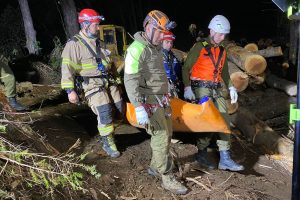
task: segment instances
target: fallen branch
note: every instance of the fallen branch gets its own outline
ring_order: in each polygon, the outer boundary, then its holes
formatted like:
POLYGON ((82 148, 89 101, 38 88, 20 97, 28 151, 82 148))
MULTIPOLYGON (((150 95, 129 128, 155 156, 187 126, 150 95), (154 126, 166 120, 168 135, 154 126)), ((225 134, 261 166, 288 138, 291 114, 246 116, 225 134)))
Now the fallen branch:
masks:
POLYGON ((206 190, 210 192, 211 191, 213 191, 211 189, 206 186, 202 183, 192 178, 188 177, 187 176, 186 180, 191 181, 202 187, 206 190))

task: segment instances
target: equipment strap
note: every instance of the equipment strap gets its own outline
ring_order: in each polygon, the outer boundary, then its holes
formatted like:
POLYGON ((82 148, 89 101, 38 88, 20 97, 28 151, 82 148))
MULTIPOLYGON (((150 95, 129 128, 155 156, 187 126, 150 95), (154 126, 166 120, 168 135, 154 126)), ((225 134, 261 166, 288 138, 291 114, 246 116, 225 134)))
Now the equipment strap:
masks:
POLYGON ((212 53, 211 49, 211 45, 209 45, 207 41, 203 40, 201 42, 203 46, 206 50, 215 68, 214 71, 214 80, 216 80, 218 71, 218 68, 224 52, 224 48, 223 46, 219 46, 220 50, 219 57, 218 55, 217 63, 215 60, 212 53))

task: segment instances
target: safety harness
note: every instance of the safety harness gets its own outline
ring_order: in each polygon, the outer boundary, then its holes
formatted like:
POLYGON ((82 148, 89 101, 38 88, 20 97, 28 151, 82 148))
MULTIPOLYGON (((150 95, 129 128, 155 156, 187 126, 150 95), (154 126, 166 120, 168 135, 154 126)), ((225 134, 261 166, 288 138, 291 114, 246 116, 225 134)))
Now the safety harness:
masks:
POLYGON ((224 51, 224 47, 223 46, 219 46, 220 50, 217 61, 215 60, 211 50, 211 46, 212 47, 206 40, 202 39, 201 42, 207 53, 203 55, 209 56, 214 66, 214 72, 213 77, 214 75, 214 81, 198 80, 192 80, 191 83, 192 87, 202 87, 215 89, 220 88, 222 87, 221 83, 216 81, 218 75, 218 71, 220 63, 221 62, 224 51))
POLYGON ((96 53, 87 42, 87 41, 83 39, 80 35, 76 34, 78 35, 73 36, 71 40, 75 41, 80 41, 89 51, 95 58, 97 63, 98 68, 101 72, 101 75, 97 76, 75 76, 75 89, 77 93, 78 94, 79 94, 83 93, 82 82, 88 82, 90 78, 102 78, 105 84, 105 88, 107 88, 109 84, 110 85, 116 85, 121 84, 117 82, 110 72, 109 74, 102 62, 101 55, 101 49, 100 40, 98 39, 96 39, 96 53))
POLYGON ((211 50, 211 46, 207 41, 203 40, 201 42, 203 46, 207 52, 207 54, 210 58, 215 68, 214 71, 214 80, 216 80, 218 73, 219 64, 220 64, 224 51, 224 47, 223 46, 219 46, 220 50, 219 55, 217 61, 215 61, 214 57, 211 50))

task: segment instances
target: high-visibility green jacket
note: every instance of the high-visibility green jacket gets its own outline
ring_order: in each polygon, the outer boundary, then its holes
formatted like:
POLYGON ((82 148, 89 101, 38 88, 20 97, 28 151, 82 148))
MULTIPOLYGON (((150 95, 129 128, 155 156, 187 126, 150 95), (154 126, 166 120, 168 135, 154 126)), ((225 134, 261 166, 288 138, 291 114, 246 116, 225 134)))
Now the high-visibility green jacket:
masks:
POLYGON ((131 103, 136 107, 140 105, 143 101, 144 96, 151 95, 163 95, 168 93, 168 81, 164 67, 163 61, 163 57, 162 48, 159 46, 153 46, 145 37, 143 32, 137 32, 134 36, 134 42, 128 47, 126 55, 125 62, 124 82, 127 94, 131 103))

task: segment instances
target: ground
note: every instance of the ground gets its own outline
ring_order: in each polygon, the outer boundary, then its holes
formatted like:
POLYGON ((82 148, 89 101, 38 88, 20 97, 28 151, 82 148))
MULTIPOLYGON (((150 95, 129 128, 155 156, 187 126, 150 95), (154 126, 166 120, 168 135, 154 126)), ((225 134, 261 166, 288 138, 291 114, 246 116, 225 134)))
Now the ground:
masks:
MULTIPOLYGON (((245 165, 245 171, 241 172, 234 172, 217 170, 207 170, 198 165, 194 160, 194 155, 197 151, 195 144, 196 133, 174 133, 173 137, 174 141, 171 146, 172 154, 176 161, 177 167, 175 171, 176 177, 184 183, 189 189, 189 193, 185 195, 174 195, 163 189, 159 178, 153 177, 147 174, 147 169, 151 160, 150 137, 143 129, 137 129, 127 124, 122 123, 116 126, 116 143, 122 155, 118 158, 114 159, 107 157, 101 149, 94 154, 89 155, 85 162, 88 164, 95 164, 99 173, 101 173, 101 177, 97 179, 92 176, 86 174, 84 177, 84 185, 87 191, 84 195, 80 192, 76 193, 72 193, 72 198, 69 193, 62 189, 55 194, 55 199, 123 199, 127 200, 140 199, 175 199, 192 200, 196 199, 217 200, 229 199, 252 200, 280 200, 291 199, 291 173, 285 168, 285 164, 281 161, 275 160, 262 149, 245 140, 242 135, 237 134, 232 136, 232 157, 239 163, 245 165)), ((46 138, 46 141, 61 153, 67 151, 79 138, 81 142, 80 148, 75 152, 82 153, 87 145, 96 144, 94 137, 97 133, 96 124, 96 116, 88 109, 84 109, 72 114, 55 114, 41 118, 32 125, 33 129, 46 138)), ((217 166, 218 161, 218 153, 213 145, 209 153, 217 166)), ((42 197, 33 195, 30 199, 39 199, 42 197)), ((43 106, 50 106, 44 102, 43 106)), ((23 99, 23 103, 29 100, 23 99)), ((30 142, 24 143, 30 146, 30 142)), ((29 97, 34 99, 34 95, 29 97)), ((20 141, 24 144, 23 140, 20 141)))
MULTIPOLYGON (((142 129, 137 131, 141 131, 133 134, 136 130, 129 126, 122 126, 122 128, 117 129, 116 142, 122 154, 118 159, 112 159, 104 155, 104 152, 100 150, 98 154, 88 159, 88 163, 96 164, 98 170, 102 175, 99 180, 92 178, 86 180, 86 187, 92 193, 86 196, 87 199, 168 199, 209 199, 213 200, 230 199, 254 199, 273 200, 278 199, 282 200, 286 199, 290 199, 291 177, 290 173, 277 161, 271 159, 268 155, 264 155, 260 149, 247 142, 240 136, 233 138, 233 145, 232 154, 234 159, 245 166, 246 170, 240 173, 234 172, 215 170, 209 171, 200 167, 194 160, 194 155, 197 151, 193 139, 194 135, 190 133, 175 133, 173 137, 177 139, 181 142, 172 144, 172 152, 175 152, 177 164, 185 172, 181 173, 177 170, 176 174, 189 189, 188 195, 177 196, 166 191, 161 187, 159 178, 149 176, 146 171, 150 162, 151 157, 151 153, 149 144, 150 138, 142 129), (192 181, 187 181, 188 177, 201 183, 197 184, 192 181), (204 184, 207 188, 203 188, 201 184, 204 184)), ((73 116, 59 116, 35 123, 35 128, 44 132, 48 137, 48 141, 60 151, 66 150, 79 138, 83 141, 83 146, 89 143, 91 138, 92 132, 97 133, 94 127, 96 122, 92 113, 87 111, 73 116)), ((217 153, 213 147, 210 153, 217 164, 217 153)))

